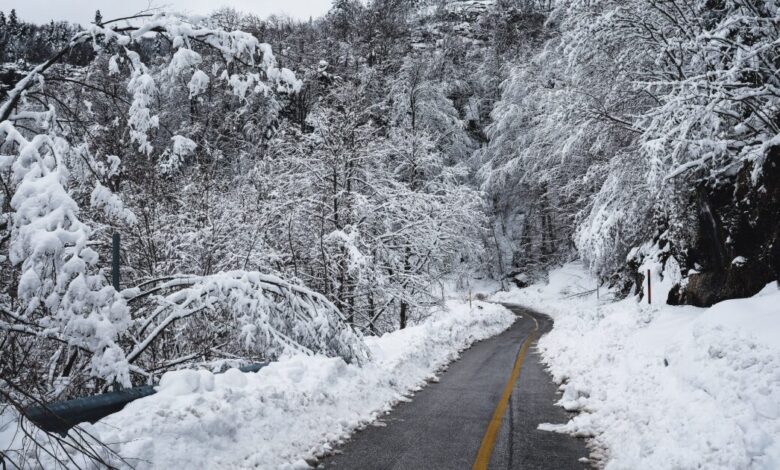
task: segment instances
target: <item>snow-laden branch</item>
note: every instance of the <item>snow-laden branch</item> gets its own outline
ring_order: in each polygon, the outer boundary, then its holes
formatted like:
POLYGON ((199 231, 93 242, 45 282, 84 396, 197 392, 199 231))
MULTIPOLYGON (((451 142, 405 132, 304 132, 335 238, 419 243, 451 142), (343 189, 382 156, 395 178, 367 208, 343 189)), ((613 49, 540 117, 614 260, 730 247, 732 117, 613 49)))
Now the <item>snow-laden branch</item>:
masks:
MULTIPOLYGON (((188 49, 197 44, 219 51, 226 63, 238 63, 263 72, 266 78, 276 84, 278 89, 290 91, 298 91, 302 84, 289 69, 278 68, 270 45, 262 43, 250 34, 240 31, 227 31, 209 26, 206 20, 168 13, 160 13, 152 16, 146 15, 139 15, 122 19, 122 25, 117 25, 118 21, 108 21, 100 25, 95 24, 75 35, 65 47, 47 61, 34 68, 9 91, 5 101, 0 106, 0 122, 9 120, 25 92, 41 82, 45 72, 77 46, 91 41, 94 48, 100 50, 112 45, 125 48, 151 34, 158 34, 166 36, 175 49, 188 49)), ((185 61, 171 63, 177 70, 190 64, 185 61)), ((117 60, 112 57, 111 66, 113 71, 117 60)), ((145 70, 136 68, 135 73, 143 74, 145 70)), ((200 73, 197 77, 202 80, 200 73)))
POLYGON ((43 331, 43 338, 55 331, 67 338, 69 342, 87 349, 92 353, 92 372, 95 376, 129 385, 129 370, 122 351, 116 343, 117 337, 128 328, 130 317, 126 302, 106 281, 97 267, 98 254, 88 246, 92 230, 79 217, 79 207, 66 190, 68 173, 62 161, 68 150, 67 142, 57 137, 43 134, 28 140, 8 121, 0 122, 0 142, 18 147, 18 157, 0 157, 0 165, 10 167, 12 180, 16 189, 10 201, 12 220, 9 256, 10 262, 21 267, 17 293, 22 303, 18 317, 36 323, 43 331))
MULTIPOLYGON (((155 288, 155 292, 175 291, 164 295, 154 294, 148 296, 147 317, 138 319, 143 337, 127 355, 128 362, 134 363, 173 323, 207 311, 222 313, 231 324, 230 328, 235 332, 232 350, 243 351, 270 359, 289 353, 322 354, 342 357, 348 362, 360 363, 369 356, 360 336, 347 325, 340 311, 323 296, 306 288, 289 283, 277 277, 256 272, 232 271, 208 276, 184 276, 165 281, 155 288)), ((144 294, 136 294, 136 299, 144 294)))

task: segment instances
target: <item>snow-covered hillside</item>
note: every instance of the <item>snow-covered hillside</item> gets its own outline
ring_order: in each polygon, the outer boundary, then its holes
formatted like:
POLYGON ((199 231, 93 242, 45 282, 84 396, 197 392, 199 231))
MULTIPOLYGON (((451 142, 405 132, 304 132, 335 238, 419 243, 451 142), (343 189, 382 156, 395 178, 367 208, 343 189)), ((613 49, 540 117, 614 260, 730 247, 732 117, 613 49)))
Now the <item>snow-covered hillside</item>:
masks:
POLYGON ((776 283, 769 284, 755 297, 721 302, 708 309, 646 304, 633 297, 617 302, 609 300, 613 294, 601 289, 601 301, 596 298, 596 282, 579 264, 571 263, 550 273, 548 282, 494 296, 495 300, 528 305, 552 316, 555 321, 553 331, 539 341, 539 349, 564 393, 559 405, 581 412, 566 425, 544 427, 550 430, 593 437, 598 448, 596 452, 608 469, 780 469, 780 289, 776 283))

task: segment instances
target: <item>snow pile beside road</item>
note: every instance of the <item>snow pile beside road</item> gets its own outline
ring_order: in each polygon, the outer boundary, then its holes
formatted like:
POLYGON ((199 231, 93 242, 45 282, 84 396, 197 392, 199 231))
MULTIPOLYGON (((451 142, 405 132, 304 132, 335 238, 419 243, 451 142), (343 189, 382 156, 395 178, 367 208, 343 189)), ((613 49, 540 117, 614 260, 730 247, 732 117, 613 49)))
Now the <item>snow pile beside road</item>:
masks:
POLYGON ((595 293, 582 297, 569 297, 576 293, 595 289, 595 283, 578 264, 570 264, 551 273, 549 283, 497 295, 500 300, 527 305, 554 316, 555 325, 551 333, 540 340, 539 347, 557 382, 563 383, 562 407, 582 412, 564 426, 544 425, 545 429, 595 437, 595 444, 605 450, 605 461, 607 469, 694 469, 780 469, 780 291, 774 282, 755 297, 722 302, 708 309, 641 304, 634 298, 613 302, 597 302, 595 293))
POLYGON ((344 441, 357 429, 374 421, 399 401, 407 400, 410 393, 418 390, 435 377, 437 372, 473 343, 500 333, 510 326, 516 318, 507 310, 497 305, 475 302, 473 311, 461 302, 449 301, 447 310, 436 314, 420 324, 376 338, 366 338, 373 359, 363 367, 348 364, 339 358, 300 355, 283 359, 255 373, 244 373, 234 370, 218 375, 202 370, 186 370, 169 373, 162 378, 158 394, 130 403, 124 410, 84 428, 107 444, 136 468, 308 468, 307 462, 331 450, 333 445, 344 441))

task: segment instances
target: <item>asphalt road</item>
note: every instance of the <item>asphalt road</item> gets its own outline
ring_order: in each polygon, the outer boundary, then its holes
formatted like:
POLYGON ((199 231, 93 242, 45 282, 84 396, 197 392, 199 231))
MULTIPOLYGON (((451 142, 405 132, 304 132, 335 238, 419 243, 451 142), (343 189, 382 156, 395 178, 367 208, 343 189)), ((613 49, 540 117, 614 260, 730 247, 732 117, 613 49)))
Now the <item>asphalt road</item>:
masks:
POLYGON ((333 455, 322 459, 318 468, 331 469, 474 469, 479 454, 489 469, 541 469, 560 470, 589 468, 578 460, 588 455, 584 441, 569 436, 537 430, 539 423, 563 423, 570 417, 563 409, 554 405, 558 398, 557 388, 540 362, 535 349, 535 339, 551 329, 552 322, 548 317, 517 306, 507 306, 520 317, 511 328, 499 335, 473 345, 441 375, 439 383, 432 383, 415 395, 411 402, 400 404, 382 419, 379 426, 371 426, 357 433, 333 455), (507 388, 514 370, 518 368, 518 357, 523 358, 517 379, 507 388), (495 412, 502 398, 508 400, 505 412, 495 412), (494 430, 491 438, 485 438, 492 421, 494 430), (527 353, 518 355, 527 339, 527 353), (485 440, 491 441, 486 449, 485 440))

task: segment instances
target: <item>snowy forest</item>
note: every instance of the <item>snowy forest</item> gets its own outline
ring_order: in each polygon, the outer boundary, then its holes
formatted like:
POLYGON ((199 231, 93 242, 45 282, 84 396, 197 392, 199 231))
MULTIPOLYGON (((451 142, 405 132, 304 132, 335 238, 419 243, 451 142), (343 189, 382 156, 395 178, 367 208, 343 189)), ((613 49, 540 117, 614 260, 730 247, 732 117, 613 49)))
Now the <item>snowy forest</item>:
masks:
POLYGON ((157 9, 109 19, 99 13, 81 23, 30 24, 11 10, 0 15, 0 398, 16 408, 157 382, 166 371, 197 367, 220 369, 302 353, 340 357, 352 365, 372 358, 364 339, 415 325, 442 307, 450 286, 464 291, 486 280, 524 287, 566 262, 581 259, 602 285, 624 296, 641 295, 648 269, 672 286, 667 297, 652 302, 707 307, 723 300, 754 295, 780 275, 780 2, 771 0, 335 0, 326 16, 301 22, 281 15, 264 18, 225 7, 200 18, 157 9), (119 278, 112 280, 112 242, 119 235, 119 278))

